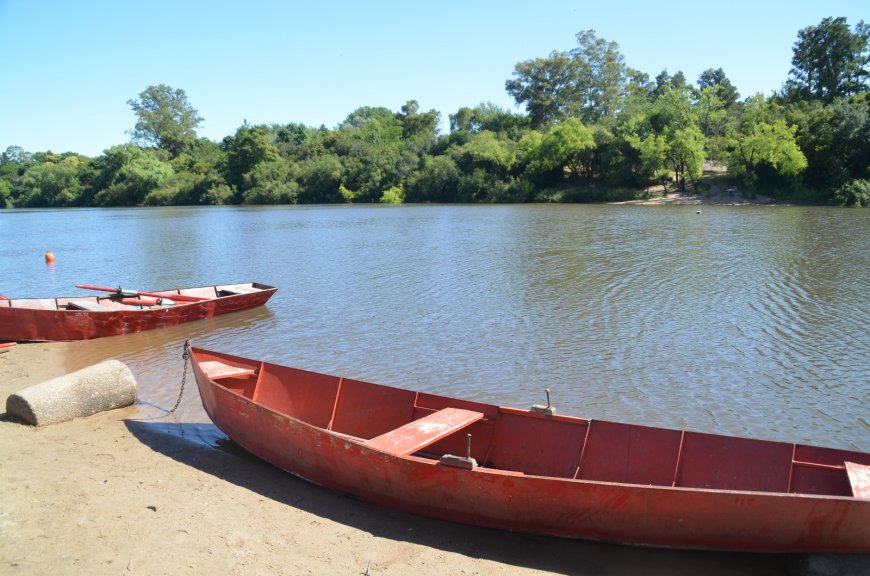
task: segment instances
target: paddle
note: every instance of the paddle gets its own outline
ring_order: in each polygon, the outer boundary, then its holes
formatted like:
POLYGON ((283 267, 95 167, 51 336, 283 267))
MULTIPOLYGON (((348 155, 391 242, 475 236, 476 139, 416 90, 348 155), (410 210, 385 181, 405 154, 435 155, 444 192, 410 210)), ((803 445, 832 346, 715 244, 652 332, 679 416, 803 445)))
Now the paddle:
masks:
POLYGON ((168 298, 124 298, 120 301, 124 304, 146 306, 171 306, 175 304, 175 302, 168 298))
MULTIPOLYGON (((117 288, 113 288, 89 285, 76 285, 77 288, 102 291, 113 292, 119 295, 127 297, 132 297, 141 296, 157 298, 167 298, 164 295, 155 293, 117 288)), ((172 299, 181 302, 197 302, 209 300, 209 298, 200 297, 177 294, 173 294, 172 299)))

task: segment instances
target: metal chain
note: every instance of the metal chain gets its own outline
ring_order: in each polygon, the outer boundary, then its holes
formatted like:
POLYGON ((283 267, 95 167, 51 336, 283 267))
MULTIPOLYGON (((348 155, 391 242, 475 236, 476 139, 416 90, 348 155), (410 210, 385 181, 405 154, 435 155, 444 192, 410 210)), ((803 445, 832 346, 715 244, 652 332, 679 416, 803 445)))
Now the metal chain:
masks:
POLYGON ((173 414, 179 406, 183 396, 186 380, 188 365, 188 361, 190 357, 190 346, 189 341, 185 341, 182 357, 184 361, 183 373, 179 395, 174 406, 169 412, 169 414, 173 414))

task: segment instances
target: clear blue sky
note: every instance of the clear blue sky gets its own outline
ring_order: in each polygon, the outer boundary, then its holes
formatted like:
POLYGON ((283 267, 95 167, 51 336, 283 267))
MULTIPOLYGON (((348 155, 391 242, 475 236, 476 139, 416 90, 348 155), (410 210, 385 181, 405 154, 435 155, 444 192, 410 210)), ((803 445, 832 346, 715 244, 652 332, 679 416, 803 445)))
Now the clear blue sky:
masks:
POLYGON ((503 88, 517 62, 576 47, 575 34, 590 28, 600 37, 618 43, 628 65, 654 76, 665 68, 672 74, 680 69, 693 84, 704 69, 722 67, 743 97, 778 90, 787 78, 796 32, 829 16, 846 16, 850 25, 870 18, 867 2, 846 0, 767 2, 761 0, 708 3, 694 1, 549 1, 479 0, 429 2, 212 0, 0 0, 0 151, 13 144, 30 151, 76 152, 95 157, 111 146, 127 142, 136 118, 127 102, 151 84, 164 84, 183 89, 204 120, 198 135, 219 141, 244 123, 299 123, 333 128, 359 106, 383 106, 396 111, 409 99, 417 99, 422 110, 437 109, 444 120, 461 107, 491 102, 514 110, 514 104, 503 88))

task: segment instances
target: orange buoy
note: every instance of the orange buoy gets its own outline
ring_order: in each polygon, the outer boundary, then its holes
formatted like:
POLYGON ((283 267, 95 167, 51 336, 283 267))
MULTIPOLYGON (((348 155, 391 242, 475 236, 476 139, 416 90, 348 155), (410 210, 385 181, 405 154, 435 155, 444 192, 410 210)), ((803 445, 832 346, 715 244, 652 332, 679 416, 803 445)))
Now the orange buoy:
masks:
POLYGON ((50 250, 45 253, 45 262, 48 263, 54 263, 55 261, 55 257, 52 251, 50 250))

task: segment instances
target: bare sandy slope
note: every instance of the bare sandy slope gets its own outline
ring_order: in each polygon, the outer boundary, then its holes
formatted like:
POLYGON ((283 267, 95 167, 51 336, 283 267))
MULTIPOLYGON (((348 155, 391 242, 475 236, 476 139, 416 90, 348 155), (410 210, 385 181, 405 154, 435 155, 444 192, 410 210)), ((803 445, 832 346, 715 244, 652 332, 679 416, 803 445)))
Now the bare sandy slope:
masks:
MULTIPOLYGON (((190 424, 168 417, 147 419, 136 406, 44 428, 32 428, 3 413, 0 422, 0 572, 5 575, 140 575, 264 574, 277 575, 331 574, 359 575, 502 574, 679 575, 782 574, 787 561, 783 557, 656 550, 520 535, 440 522, 372 506, 303 482, 254 458, 227 441, 214 443, 219 435, 211 424, 190 424)), ((18 345, 0 356, 0 402, 15 391, 63 373, 65 344, 18 345)))
POLYGON ((691 205, 706 206, 715 205, 738 206, 761 205, 786 205, 785 203, 777 202, 768 197, 760 196, 750 199, 733 189, 719 187, 703 193, 693 194, 676 192, 666 193, 659 191, 647 199, 616 202, 612 204, 659 205, 691 205))

